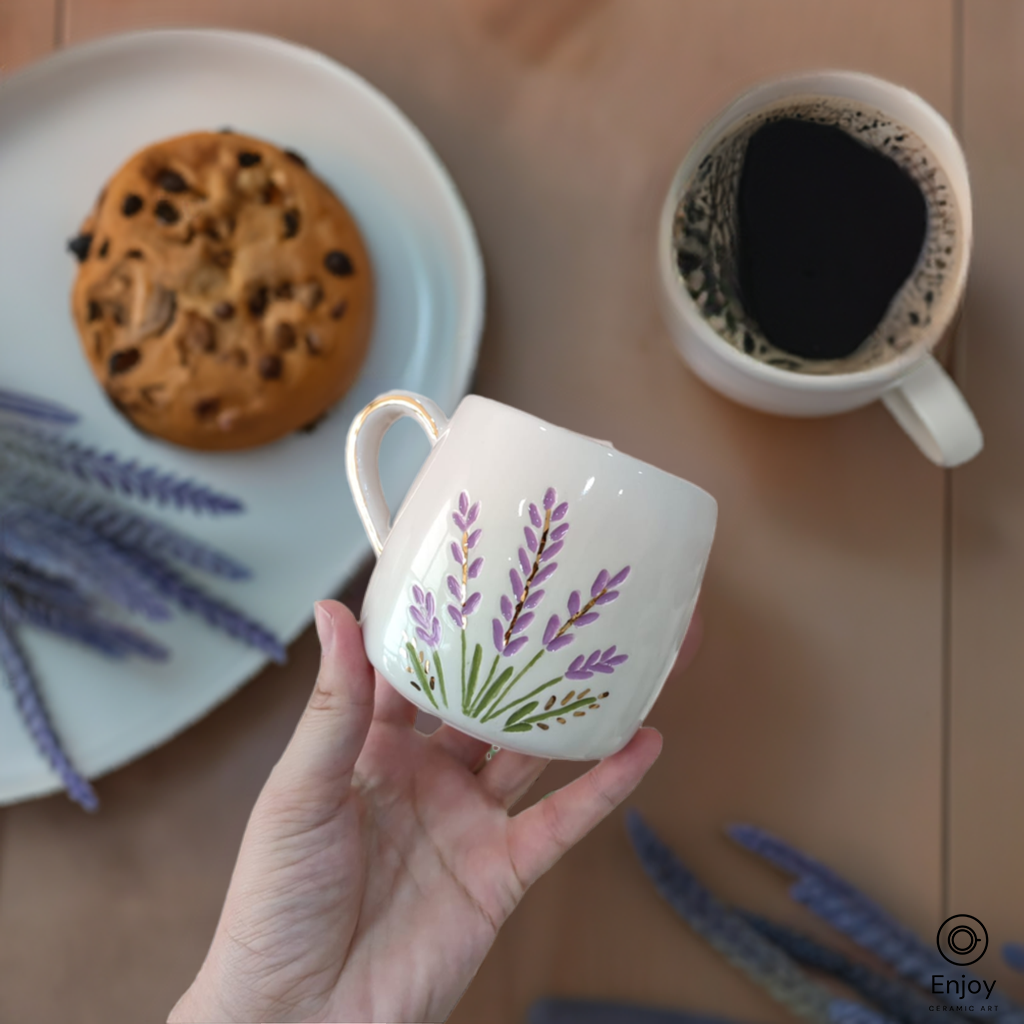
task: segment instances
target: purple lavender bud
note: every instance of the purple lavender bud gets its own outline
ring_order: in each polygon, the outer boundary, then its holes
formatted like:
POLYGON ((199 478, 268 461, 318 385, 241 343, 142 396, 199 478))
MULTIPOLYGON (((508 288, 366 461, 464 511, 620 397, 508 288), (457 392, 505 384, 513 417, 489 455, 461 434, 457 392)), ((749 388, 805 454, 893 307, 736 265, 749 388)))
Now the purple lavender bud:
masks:
POLYGON ((607 585, 610 589, 621 585, 629 575, 631 570, 631 566, 627 566, 608 581, 607 585))
POLYGON ((599 613, 595 612, 589 612, 576 619, 575 624, 576 627, 581 627, 589 624, 599 619, 599 613))
POLYGON ((467 546, 469 549, 473 549, 478 541, 482 533, 482 529, 477 529, 468 535, 467 546))
POLYGON ((451 550, 453 558, 459 565, 463 565, 463 554, 459 545, 454 540, 451 544, 451 550))
POLYGON ((435 599, 433 594, 429 589, 426 593, 425 608, 427 617, 431 618, 434 616, 436 608, 435 599))
POLYGON ((475 579, 479 574, 484 563, 483 557, 477 557, 469 566, 467 572, 467 579, 475 579))
POLYGON ((502 653, 506 657, 512 657, 524 646, 528 643, 528 637, 522 636, 510 641, 502 653))
POLYGON ((470 508, 466 520, 468 525, 473 525, 478 517, 480 509, 480 502, 476 501, 470 508))
POLYGON ((461 602, 462 598, 462 594, 460 584, 452 574, 447 577, 447 586, 449 591, 455 599, 461 602))
POLYGON ((540 558, 541 563, 547 562, 556 555, 564 547, 564 542, 560 541, 546 547, 540 558))
POLYGON ((538 539, 533 530, 529 527, 524 527, 524 533, 527 545, 531 552, 536 552, 538 547, 538 539))
POLYGON ((521 546, 518 550, 518 555, 522 571, 525 576, 528 576, 532 568, 532 563, 528 555, 524 549, 521 546))
POLYGON ((528 627, 535 617, 533 613, 526 613, 520 615, 511 631, 513 635, 521 633, 528 627))
POLYGON ((565 676, 570 679, 583 678, 590 678, 589 674, 581 675, 584 671, 584 666, 586 659, 586 655, 579 655, 571 662, 569 668, 565 671, 565 676))
POLYGON ((452 518, 454 523, 461 532, 465 532, 467 529, 467 522, 465 518, 457 512, 452 512, 452 518))
POLYGON ((463 607, 463 614, 466 616, 473 614, 481 602, 482 596, 480 592, 475 592, 468 597, 463 607))
POLYGON ((534 578, 534 585, 539 585, 547 581, 554 573, 557 569, 559 563, 551 562, 543 567, 534 578))
POLYGON ((536 505, 531 503, 529 507, 529 511, 530 519, 534 527, 538 529, 542 528, 543 524, 543 520, 536 505))
POLYGON ((568 510, 568 502, 563 502, 557 506, 554 510, 551 517, 553 522, 558 522, 565 516, 568 510))
POLYGON ((424 628, 417 626, 415 630, 417 635, 424 643, 429 644, 431 641, 431 633, 427 632, 424 628))
POLYGON ((614 655, 617 649, 617 645, 612 645, 601 654, 601 660, 605 661, 614 655))
POLYGON ((555 490, 553 487, 549 487, 545 493, 543 501, 543 507, 547 510, 552 509, 557 500, 557 495, 555 490))
POLYGON ((625 654, 622 654, 606 660, 605 663, 610 666, 615 667, 627 661, 629 656, 625 654))
POLYGON ((573 643, 574 639, 573 635, 567 633, 559 637, 554 638, 550 643, 546 645, 546 649, 550 652, 554 652, 573 643))
POLYGON ((424 601, 424 594, 422 589, 415 583, 412 588, 412 593, 417 604, 422 604, 424 601))
POLYGON ((513 593, 517 600, 521 597, 524 589, 523 581, 518 572, 513 567, 509 573, 513 593))
POLYGON ((544 645, 548 645, 554 638, 561 625, 558 615, 552 615, 548 621, 543 634, 542 641, 544 645))
POLYGON ((595 663, 592 667, 593 671, 605 674, 612 674, 614 671, 614 667, 603 663, 595 663))
POLYGON ((550 541, 555 542, 561 540, 568 530, 570 524, 564 523, 552 529, 549 535, 550 541))
POLYGON ((494 643, 497 651, 500 653, 504 650, 504 629, 499 619, 496 618, 492 620, 492 630, 494 643))
POLYGON ((581 603, 580 600, 580 595, 578 591, 573 591, 570 595, 567 606, 570 616, 575 616, 579 612, 581 603))
POLYGON ((462 491, 459 498, 459 511, 464 517, 467 513, 469 508, 469 498, 467 492, 462 491))
POLYGON ((529 610, 535 608, 541 601, 545 593, 544 589, 532 589, 524 604, 524 609, 529 610))
POLYGON ((593 652, 587 659, 586 664, 586 668, 592 670, 598 662, 600 658, 600 650, 598 650, 593 652))
POLYGON ((409 612, 412 619, 419 627, 428 628, 428 622, 419 607, 413 606, 409 606, 409 612))
POLYGON ((591 588, 591 597, 596 598, 607 585, 609 581, 609 574, 606 570, 602 569, 591 588))
POLYGON ((511 620, 514 610, 511 602, 507 595, 502 595, 500 602, 501 612, 506 622, 511 620))
POLYGON ((455 605, 448 605, 447 609, 457 628, 462 629, 464 626, 464 620, 463 615, 455 605))
POLYGON ((610 590, 595 599, 595 605, 604 605, 612 602, 618 598, 620 592, 617 590, 610 590))
POLYGON ((439 619, 435 618, 433 620, 430 641, 432 647, 436 648, 440 642, 441 638, 441 624, 439 619))

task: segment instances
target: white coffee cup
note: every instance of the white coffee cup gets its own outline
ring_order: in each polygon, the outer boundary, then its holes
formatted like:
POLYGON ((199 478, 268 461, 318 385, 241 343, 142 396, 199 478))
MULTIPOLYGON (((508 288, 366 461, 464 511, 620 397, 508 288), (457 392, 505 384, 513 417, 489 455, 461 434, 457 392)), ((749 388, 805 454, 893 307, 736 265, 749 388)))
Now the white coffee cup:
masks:
POLYGON ((948 123, 925 100, 906 89, 863 73, 824 71, 781 78, 758 86, 740 96, 701 132, 677 171, 661 212, 658 240, 658 261, 663 311, 677 347, 696 374, 715 389, 738 402, 766 412, 792 416, 822 416, 848 411, 881 399, 898 422, 929 459, 942 466, 955 466, 972 458, 983 448, 982 432, 961 393, 931 353, 952 322, 962 302, 968 271, 972 232, 971 196, 965 157, 948 123), (679 202, 702 160, 742 120, 784 100, 832 96, 869 105, 910 130, 924 143, 945 173, 958 208, 961 240, 958 264, 951 269, 940 306, 912 347, 879 364, 853 371, 818 375, 777 368, 748 355, 721 337, 702 314, 678 275, 673 244, 673 226, 679 202))
POLYGON ((640 726, 657 697, 682 644, 697 599, 718 516, 716 501, 700 488, 598 442, 478 395, 464 398, 449 422, 432 400, 396 391, 372 401, 353 421, 347 440, 346 467, 355 503, 378 560, 365 595, 361 617, 367 656, 376 669, 413 704, 464 732, 504 748, 550 757, 587 760, 604 757, 623 747, 640 726), (378 452, 385 431, 403 415, 415 419, 433 446, 392 524, 378 475, 378 452))

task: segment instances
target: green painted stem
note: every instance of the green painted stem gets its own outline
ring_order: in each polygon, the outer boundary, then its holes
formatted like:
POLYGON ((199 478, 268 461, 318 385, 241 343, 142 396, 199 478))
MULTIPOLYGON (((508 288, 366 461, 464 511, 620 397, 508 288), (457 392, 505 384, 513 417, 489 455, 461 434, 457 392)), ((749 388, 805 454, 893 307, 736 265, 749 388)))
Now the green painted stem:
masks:
MULTIPOLYGON (((541 658, 546 651, 543 647, 527 664, 526 666, 513 676, 504 690, 493 700, 493 705, 498 705, 508 694, 514 686, 536 663, 541 658)), ((482 703, 476 710, 479 712, 483 711, 485 705, 482 703)), ((486 722, 490 716, 490 714, 481 720, 486 722)))
POLYGON ((480 644, 476 644, 474 649, 467 688, 464 693, 463 704, 463 712, 468 715, 478 679, 482 658, 483 651, 480 644))
POLYGON ((489 712, 482 721, 485 722, 493 718, 499 717, 517 705, 532 698, 546 689, 559 683, 563 678, 563 676, 559 676, 543 684, 539 687, 527 694, 513 700, 499 709, 489 712))
POLYGON ((483 693, 480 699, 473 709, 471 717, 475 718, 479 716, 483 708, 490 704, 494 698, 501 690, 513 673, 513 667, 508 665, 498 676, 489 688, 485 688, 483 693))
POLYGON ((461 631, 461 683, 462 709, 464 713, 466 709, 466 638, 465 627, 461 631))
POLYGON ((581 700, 575 701, 566 706, 554 708, 547 712, 524 719, 525 723, 532 724, 545 719, 566 715, 584 706, 588 706, 598 702, 599 698, 593 696, 589 696, 581 700))
POLYGON ((420 683, 422 690, 427 696, 435 708, 437 708, 437 703, 418 657, 415 647, 411 642, 407 642, 406 646, 412 666, 420 683))
MULTIPOLYGON (((499 663, 500 655, 496 655, 486 679, 481 688, 482 693, 486 693, 499 663)), ((470 685, 469 708, 466 713, 474 719, 479 710, 479 707, 473 707, 472 700, 474 689, 473 685, 474 679, 471 678, 470 685)), ((477 649, 480 649, 480 645, 477 645, 477 649)), ((477 659, 474 654, 474 661, 477 659)))
POLYGON ((437 675, 442 701, 445 707, 448 707, 445 682, 443 670, 439 654, 435 651, 433 657, 433 661, 436 668, 437 675))

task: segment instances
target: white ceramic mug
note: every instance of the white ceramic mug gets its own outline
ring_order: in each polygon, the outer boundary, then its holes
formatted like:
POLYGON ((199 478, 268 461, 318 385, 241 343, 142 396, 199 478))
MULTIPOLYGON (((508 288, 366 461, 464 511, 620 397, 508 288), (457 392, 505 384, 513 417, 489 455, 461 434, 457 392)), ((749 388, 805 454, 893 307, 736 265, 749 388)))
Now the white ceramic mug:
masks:
POLYGON ((658 240, 658 261, 663 312, 678 348, 696 374, 712 387, 738 402, 766 412, 795 416, 819 416, 844 412, 881 399, 898 422, 929 459, 943 466, 955 466, 975 456, 982 448, 982 433, 961 392, 930 353, 954 319, 965 290, 972 236, 971 194, 964 155, 948 123, 918 95, 873 76, 850 72, 826 71, 786 77, 757 86, 739 97, 702 131, 679 167, 662 209, 658 240), (933 310, 928 326, 907 350, 877 365, 858 370, 820 375, 795 372, 758 361, 721 337, 701 313, 677 272, 672 231, 679 203, 703 158, 745 118, 786 101, 833 96, 869 105, 915 133, 943 169, 958 208, 961 236, 956 265, 951 268, 940 307, 933 310))
POLYGON ((682 644, 698 595, 715 528, 718 504, 704 490, 610 447, 489 399, 469 395, 448 421, 432 400, 398 391, 376 398, 354 420, 347 437, 346 468, 355 503, 378 559, 363 602, 362 623, 368 659, 412 703, 462 731, 500 747, 550 757, 593 760, 616 752, 635 734, 656 699, 682 644), (381 487, 377 462, 384 432, 403 415, 415 419, 433 446, 392 524, 381 487))

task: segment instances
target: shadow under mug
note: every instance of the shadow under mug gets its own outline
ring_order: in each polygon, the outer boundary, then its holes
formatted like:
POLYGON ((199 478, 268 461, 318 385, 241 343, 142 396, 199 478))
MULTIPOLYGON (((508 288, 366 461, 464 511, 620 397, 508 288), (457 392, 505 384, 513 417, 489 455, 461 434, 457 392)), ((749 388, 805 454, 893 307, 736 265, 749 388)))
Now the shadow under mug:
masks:
POLYGON ((356 507, 378 559, 367 588, 361 616, 366 652, 373 666, 410 702, 463 732, 503 748, 549 757, 586 760, 604 757, 623 747, 644 721, 674 663, 695 607, 715 528, 718 504, 702 489, 601 443, 481 396, 466 396, 449 422, 432 400, 396 391, 373 400, 353 421, 346 444, 346 468, 356 507), (432 447, 392 524, 378 474, 378 451, 387 428, 406 415, 424 430, 432 447))
POLYGON ((957 387, 931 353, 951 325, 962 302, 966 284, 972 237, 971 198, 966 160, 950 126, 930 105, 911 91, 867 74, 838 71, 823 71, 780 78, 755 87, 740 96, 701 132, 679 167, 662 208, 658 238, 658 262, 663 313, 677 347, 695 373, 710 386, 736 401, 768 413, 795 416, 822 416, 848 411, 881 399, 895 419, 929 459, 947 468, 971 460, 981 449, 984 441, 975 417, 957 387), (797 372, 773 366, 747 355, 718 334, 699 309, 677 273, 672 230, 679 204, 703 159, 745 118, 787 100, 799 101, 829 97, 863 103, 885 114, 918 136, 944 171, 958 208, 961 239, 959 264, 952 269, 943 304, 918 342, 904 352, 869 368, 821 375, 797 372))

